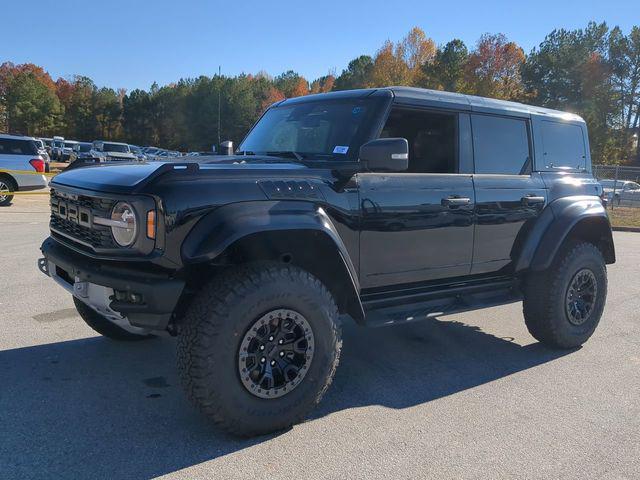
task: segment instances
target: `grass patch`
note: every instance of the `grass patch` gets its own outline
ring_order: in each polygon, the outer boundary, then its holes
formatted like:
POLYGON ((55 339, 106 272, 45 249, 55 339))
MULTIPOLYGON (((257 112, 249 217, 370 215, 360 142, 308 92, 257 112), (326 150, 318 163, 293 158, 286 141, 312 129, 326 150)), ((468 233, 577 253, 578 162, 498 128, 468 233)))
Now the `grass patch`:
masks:
POLYGON ((627 227, 640 227, 640 207, 614 207, 613 209, 609 208, 608 211, 612 226, 618 227, 622 226, 627 227))

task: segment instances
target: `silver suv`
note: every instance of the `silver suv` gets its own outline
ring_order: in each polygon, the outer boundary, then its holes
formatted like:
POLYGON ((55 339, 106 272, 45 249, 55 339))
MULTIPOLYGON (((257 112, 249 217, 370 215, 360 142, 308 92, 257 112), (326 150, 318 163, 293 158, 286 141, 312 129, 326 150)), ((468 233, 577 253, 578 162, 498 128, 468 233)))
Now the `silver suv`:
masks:
POLYGON ((32 190, 46 188, 48 184, 44 175, 46 162, 44 157, 38 148, 37 140, 32 137, 0 134, 0 206, 9 205, 13 198, 12 192, 32 190))
POLYGON ((98 140, 93 142, 91 153, 91 156, 98 159, 102 162, 121 161, 137 161, 136 154, 132 153, 128 144, 115 142, 103 141, 98 140))

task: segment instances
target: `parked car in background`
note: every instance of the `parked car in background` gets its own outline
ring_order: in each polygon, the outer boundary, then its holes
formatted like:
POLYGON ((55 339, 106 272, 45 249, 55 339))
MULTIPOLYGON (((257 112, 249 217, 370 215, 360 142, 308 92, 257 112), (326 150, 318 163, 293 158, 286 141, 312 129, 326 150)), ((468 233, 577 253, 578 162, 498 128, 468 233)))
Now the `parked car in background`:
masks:
POLYGON ((136 157, 139 161, 144 161, 148 159, 142 150, 141 147, 133 145, 129 145, 130 150, 136 157))
POLYGON ((43 140, 39 138, 36 138, 35 141, 37 147, 40 154, 43 158, 45 162, 45 172, 49 172, 50 170, 50 157, 46 149, 46 146, 43 140))
POLYGON ((39 139, 42 140, 45 146, 45 148, 49 156, 50 158, 51 156, 51 151, 52 141, 54 141, 50 138, 46 138, 42 137, 39 139))
POLYGON ((34 137, 0 134, 0 206, 9 205, 13 198, 12 192, 33 190, 47 187, 47 181, 44 175, 37 175, 45 172, 45 160, 34 137))
POLYGON ((56 161, 60 161, 62 157, 62 151, 64 147, 64 137, 58 136, 54 136, 52 140, 50 151, 51 160, 56 161))
POLYGON ((634 181, 614 180, 603 179, 598 181, 603 186, 604 196, 607 200, 617 206, 617 205, 640 206, 640 184, 634 181))
POLYGON ((92 158, 91 152, 93 144, 89 142, 79 142, 74 145, 71 160, 72 163, 80 158, 92 158))
POLYGON ((132 153, 128 144, 124 143, 97 140, 93 142, 91 153, 93 157, 98 158, 103 162, 112 161, 137 161, 136 155, 132 153))
POLYGON ((144 146, 146 147, 142 147, 142 151, 145 155, 150 156, 155 156, 161 149, 157 147, 149 146, 144 146))
POLYGON ((73 152, 73 147, 80 142, 73 140, 65 140, 64 143, 64 147, 62 148, 61 157, 61 161, 68 162, 70 163, 73 152))

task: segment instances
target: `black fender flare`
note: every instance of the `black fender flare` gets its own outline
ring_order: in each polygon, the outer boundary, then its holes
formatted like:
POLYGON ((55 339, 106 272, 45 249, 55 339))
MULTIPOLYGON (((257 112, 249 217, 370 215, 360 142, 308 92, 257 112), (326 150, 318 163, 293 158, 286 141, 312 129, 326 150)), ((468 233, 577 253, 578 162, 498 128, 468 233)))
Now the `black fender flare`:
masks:
POLYGON ((307 201, 256 201, 234 203, 220 207, 204 216, 193 228, 183 243, 181 250, 182 259, 185 265, 207 263, 212 262, 236 242, 254 234, 300 230, 313 231, 326 236, 333 244, 344 268, 342 274, 347 276, 351 291, 347 293, 351 307, 348 313, 358 321, 364 319, 364 312, 360 299, 360 288, 357 271, 342 239, 330 217, 321 206, 307 201))
POLYGON ((536 271, 541 271, 549 268, 560 247, 578 224, 586 220, 594 221, 590 234, 601 241, 605 242, 605 260, 609 263, 615 262, 615 253, 610 223, 607 213, 599 198, 592 196, 569 196, 552 201, 541 213, 526 239, 515 264, 515 271, 519 272, 529 269, 536 271))

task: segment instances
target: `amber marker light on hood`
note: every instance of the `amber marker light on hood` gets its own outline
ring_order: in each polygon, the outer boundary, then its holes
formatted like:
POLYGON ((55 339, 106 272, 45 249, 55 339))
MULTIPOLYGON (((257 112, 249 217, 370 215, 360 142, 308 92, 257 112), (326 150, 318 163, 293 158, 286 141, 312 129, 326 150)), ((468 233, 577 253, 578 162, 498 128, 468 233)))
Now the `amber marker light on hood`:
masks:
POLYGON ((156 215, 155 210, 150 210, 147 214, 146 231, 147 237, 151 239, 155 239, 156 235, 156 215))

